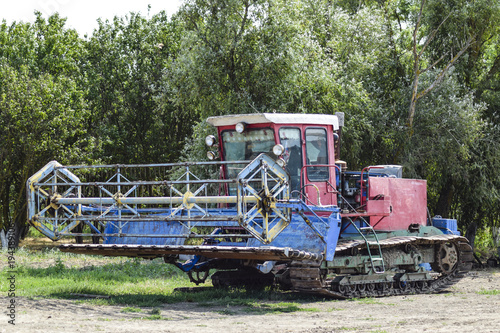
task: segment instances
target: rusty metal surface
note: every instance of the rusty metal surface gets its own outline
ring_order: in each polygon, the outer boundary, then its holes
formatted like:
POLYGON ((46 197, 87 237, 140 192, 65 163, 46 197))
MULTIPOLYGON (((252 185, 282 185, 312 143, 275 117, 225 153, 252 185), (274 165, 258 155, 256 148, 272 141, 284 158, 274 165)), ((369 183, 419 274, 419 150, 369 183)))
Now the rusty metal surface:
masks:
POLYGON ((162 257, 166 255, 176 255, 180 254, 193 255, 200 255, 211 258, 236 259, 269 260, 322 260, 324 255, 289 248, 279 247, 247 247, 225 246, 195 245, 166 245, 162 246, 158 245, 93 244, 63 244, 58 248, 63 252, 68 252, 80 254, 102 255, 109 256, 149 257, 148 258, 162 257))
MULTIPOLYGON (((449 234, 443 234, 441 235, 436 235, 425 237, 411 236, 407 236, 393 237, 385 239, 379 241, 381 248, 384 248, 402 245, 414 242, 417 244, 435 244, 444 241, 460 241, 467 242, 466 238, 462 236, 453 235, 449 234)), ((339 240, 336 249, 336 253, 352 249, 353 248, 358 248, 362 249, 366 248, 366 243, 362 240, 339 240)), ((369 240, 369 246, 374 246, 378 243, 369 240)))
MULTIPOLYGON (((287 247, 260 247, 226 246, 194 245, 141 245, 119 244, 64 244, 59 247, 62 252, 68 252, 80 254, 86 254, 112 256, 147 257, 162 257, 166 255, 176 255, 180 254, 193 255, 201 255, 210 258, 237 259, 270 260, 323 260, 323 254, 297 250, 287 247)), ((459 241, 468 242, 463 236, 449 235, 436 235, 428 237, 415 237, 411 236, 401 237, 396 237, 379 241, 382 248, 403 245, 408 243, 421 244, 435 244, 444 241, 459 241)), ((344 241, 340 240, 336 249, 336 253, 341 253, 356 247, 362 249, 367 246, 363 241, 357 240, 344 241)), ((369 246, 376 245, 372 241, 369 246)))

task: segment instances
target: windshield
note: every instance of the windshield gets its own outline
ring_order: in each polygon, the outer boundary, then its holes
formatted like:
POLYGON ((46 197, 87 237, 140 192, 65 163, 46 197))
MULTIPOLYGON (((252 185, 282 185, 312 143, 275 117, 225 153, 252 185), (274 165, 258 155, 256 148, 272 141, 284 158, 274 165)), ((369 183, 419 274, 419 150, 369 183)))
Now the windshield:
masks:
MULTIPOLYGON (((233 161, 252 160, 260 154, 263 153, 271 153, 272 149, 275 144, 274 133, 272 129, 268 128, 261 128, 257 129, 252 129, 248 130, 243 133, 238 133, 235 131, 226 131, 222 132, 222 137, 224 153, 224 159, 227 161, 233 161)), ((227 176, 229 178, 235 178, 245 165, 241 164, 231 165, 228 167, 227 176)))

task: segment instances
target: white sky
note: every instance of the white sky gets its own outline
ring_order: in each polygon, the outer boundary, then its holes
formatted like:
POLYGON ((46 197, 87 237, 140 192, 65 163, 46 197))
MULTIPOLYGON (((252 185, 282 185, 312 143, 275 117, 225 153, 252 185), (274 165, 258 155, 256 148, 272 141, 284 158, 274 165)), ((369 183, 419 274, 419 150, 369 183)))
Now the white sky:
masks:
POLYGON ((9 25, 15 21, 33 22, 35 18, 34 11, 37 10, 41 12, 44 18, 48 18, 53 13, 58 12, 60 16, 67 18, 66 27, 76 29, 82 38, 87 33, 89 37, 97 26, 97 18, 112 20, 114 16, 124 16, 130 12, 140 12, 143 16, 147 15, 148 4, 151 5, 150 15, 154 15, 164 9, 170 18, 177 11, 183 0, 84 0, 86 1, 69 0, 0 0, 0 21, 5 19, 9 25))

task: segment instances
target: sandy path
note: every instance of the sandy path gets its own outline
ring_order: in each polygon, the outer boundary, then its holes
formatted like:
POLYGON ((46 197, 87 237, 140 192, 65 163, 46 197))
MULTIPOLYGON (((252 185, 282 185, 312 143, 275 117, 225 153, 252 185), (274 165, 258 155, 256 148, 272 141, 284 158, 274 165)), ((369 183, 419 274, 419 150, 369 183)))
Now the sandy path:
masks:
MULTIPOLYGON (((161 320, 145 319, 151 315, 151 308, 142 308, 140 313, 122 312, 125 306, 96 306, 70 300, 36 299, 17 298, 16 326, 9 325, 7 315, 0 320, 0 332, 154 332, 289 332, 396 332, 500 332, 500 271, 498 270, 476 271, 470 273, 447 293, 432 295, 399 296, 374 299, 347 301, 323 301, 303 303, 302 307, 313 311, 298 311, 290 313, 269 313, 265 314, 248 311, 247 307, 216 308, 202 307, 194 303, 168 304, 161 307, 161 320), (497 290, 491 296, 483 292, 497 290)), ((0 302, 2 306, 9 301, 4 296, 0 302)))

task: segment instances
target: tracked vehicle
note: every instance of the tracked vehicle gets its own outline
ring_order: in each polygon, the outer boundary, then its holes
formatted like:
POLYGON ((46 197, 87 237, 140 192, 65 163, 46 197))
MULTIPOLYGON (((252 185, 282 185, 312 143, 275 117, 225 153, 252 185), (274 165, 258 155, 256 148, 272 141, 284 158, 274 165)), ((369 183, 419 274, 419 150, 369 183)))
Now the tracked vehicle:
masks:
POLYGON ((52 241, 65 237, 92 238, 93 242, 60 245, 61 251, 77 253, 150 258, 160 257, 186 272, 192 282, 199 284, 210 278, 215 287, 279 285, 286 289, 338 298, 366 297, 436 292, 454 283, 472 267, 472 252, 467 240, 457 231, 456 220, 429 216, 427 208, 426 180, 403 179, 401 166, 391 165, 369 166, 358 172, 349 171, 339 155, 344 115, 294 114, 257 114, 211 117, 206 121, 217 128, 217 135, 206 137, 209 161, 168 164, 63 166, 53 160, 27 181, 29 222, 52 241), (199 171, 207 176, 198 178, 199 171))

